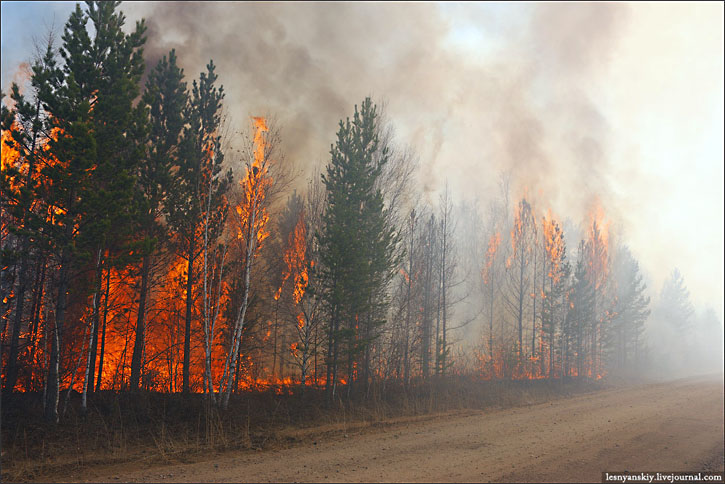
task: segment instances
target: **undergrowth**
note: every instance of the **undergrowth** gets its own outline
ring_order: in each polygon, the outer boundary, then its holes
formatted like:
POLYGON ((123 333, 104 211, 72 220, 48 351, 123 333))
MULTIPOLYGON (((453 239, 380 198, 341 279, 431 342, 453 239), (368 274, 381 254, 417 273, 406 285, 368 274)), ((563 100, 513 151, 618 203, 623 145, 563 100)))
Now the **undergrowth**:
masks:
POLYGON ((102 391, 89 395, 86 415, 80 413, 80 396, 73 393, 66 413, 58 425, 49 425, 42 420, 42 402, 39 394, 16 394, 2 396, 2 481, 32 481, 40 477, 81 471, 92 466, 128 462, 149 465, 189 461, 209 453, 233 450, 262 450, 287 446, 324 434, 379 424, 394 418, 426 415, 443 412, 529 405, 573 394, 598 390, 603 386, 602 382, 543 380, 508 381, 478 381, 463 377, 448 377, 424 383, 412 383, 407 389, 399 384, 376 385, 366 388, 340 389, 332 401, 321 388, 286 387, 232 395, 228 409, 224 411, 211 404, 200 394, 185 395, 144 392, 137 393, 102 391))

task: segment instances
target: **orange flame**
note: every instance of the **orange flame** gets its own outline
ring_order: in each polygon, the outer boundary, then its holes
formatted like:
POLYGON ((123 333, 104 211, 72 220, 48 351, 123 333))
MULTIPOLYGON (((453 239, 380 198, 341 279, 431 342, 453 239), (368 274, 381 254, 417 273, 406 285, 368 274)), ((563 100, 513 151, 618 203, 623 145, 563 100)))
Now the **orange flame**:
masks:
MULTIPOLYGON (((528 250, 526 238, 530 235, 528 232, 531 226, 535 227, 536 223, 531 207, 531 206, 524 197, 518 204, 514 218, 514 225, 511 231, 511 238, 512 254, 510 258, 511 259, 515 258, 519 250, 528 250)), ((508 268, 510 265, 510 259, 507 263, 508 268)))
POLYGON ((485 266, 483 270, 483 278, 485 284, 489 284, 490 280, 490 274, 493 263, 494 262, 496 253, 501 242, 501 235, 499 231, 490 237, 486 257, 486 262, 485 266))
POLYGON ((561 277, 560 270, 560 266, 564 248, 563 232, 554 218, 550 209, 546 217, 543 217, 542 221, 544 236, 544 246, 549 269, 548 276, 552 280, 555 285, 561 277))
POLYGON ((400 274, 404 276, 406 283, 410 283, 410 278, 407 272, 402 268, 399 269, 400 274))
MULTIPOLYGON (((244 227, 249 220, 254 220, 253 232, 257 238, 257 247, 270 235, 266 227, 270 216, 262 203, 272 183, 272 178, 268 175, 269 167, 267 152, 267 144, 264 134, 268 129, 265 118, 259 117, 252 117, 255 130, 253 141, 253 161, 245 167, 245 176, 240 183, 243 189, 241 204, 235 207, 244 227)), ((240 239, 245 238, 240 228, 236 237, 240 239)))
POLYGON ((12 131, 17 129, 18 125, 14 121, 10 129, 3 131, 2 136, 1 159, 1 167, 3 172, 10 168, 19 168, 18 163, 19 165, 20 154, 16 148, 15 141, 12 136, 12 131))
POLYGON ((609 229, 610 221, 605 219, 605 215, 600 203, 596 199, 595 204, 589 214, 590 221, 588 227, 588 239, 587 244, 588 258, 588 270, 591 282, 594 283, 596 289, 600 289, 608 277, 609 229))
POLYGON ((295 281, 293 297, 296 304, 300 301, 304 293, 308 283, 308 275, 306 263, 306 227, 303 213, 301 213, 297 224, 293 233, 290 237, 290 249, 285 255, 285 261, 290 272, 294 271, 295 275, 295 281))
POLYGON ((301 212, 294 229, 288 238, 288 244, 283 257, 285 264, 285 268, 283 271, 283 276, 280 286, 273 299, 278 300, 281 295, 284 285, 291 276, 294 281, 293 297, 295 305, 299 303, 303 296, 308 283, 308 270, 306 262, 307 240, 307 231, 304 216, 304 212, 301 212))

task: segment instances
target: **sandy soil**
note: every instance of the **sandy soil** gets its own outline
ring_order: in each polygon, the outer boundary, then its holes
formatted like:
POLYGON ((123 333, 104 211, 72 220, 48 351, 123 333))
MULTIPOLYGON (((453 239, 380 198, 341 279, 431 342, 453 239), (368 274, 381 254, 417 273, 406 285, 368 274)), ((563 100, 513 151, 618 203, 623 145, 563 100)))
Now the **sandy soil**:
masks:
POLYGON ((200 462, 143 469, 133 464, 96 470, 82 476, 62 476, 64 480, 125 482, 261 482, 348 481, 501 482, 600 482, 602 471, 680 471, 723 470, 723 381, 699 379, 615 389, 524 407, 431 417, 422 421, 401 421, 382 428, 343 432, 281 450, 222 454, 200 462))

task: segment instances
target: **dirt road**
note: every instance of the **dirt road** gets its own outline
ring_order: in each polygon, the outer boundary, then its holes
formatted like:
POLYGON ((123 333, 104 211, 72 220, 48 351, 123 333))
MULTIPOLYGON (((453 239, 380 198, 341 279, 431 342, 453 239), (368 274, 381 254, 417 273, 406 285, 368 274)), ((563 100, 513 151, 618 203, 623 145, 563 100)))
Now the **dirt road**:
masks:
POLYGON ((344 434, 282 450, 251 453, 227 454, 202 462, 136 470, 129 464, 111 474, 83 475, 83 480, 123 481, 214 482, 388 481, 463 482, 511 481, 526 482, 600 482, 601 471, 694 471, 723 469, 723 381, 698 380, 646 385, 599 392, 532 406, 492 411, 471 412, 467 415, 439 417, 423 421, 396 424, 386 428, 358 433, 344 434))

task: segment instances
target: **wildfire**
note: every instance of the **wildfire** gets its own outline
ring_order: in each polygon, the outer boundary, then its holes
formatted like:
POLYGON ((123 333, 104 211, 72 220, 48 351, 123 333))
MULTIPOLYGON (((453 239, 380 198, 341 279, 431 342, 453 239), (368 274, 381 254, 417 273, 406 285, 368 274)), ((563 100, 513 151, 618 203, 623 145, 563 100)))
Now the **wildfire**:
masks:
POLYGON ((542 222, 544 234, 544 246, 547 257, 547 261, 549 268, 548 276, 555 285, 559 281, 560 275, 559 268, 563 254, 564 248, 563 232, 549 210, 547 216, 542 218, 542 222))
POLYGON ((290 274, 294 273, 294 289, 293 296, 295 304, 299 303, 304 293, 308 283, 308 272, 306 264, 306 256, 307 240, 306 225, 304 219, 304 213, 301 212, 298 221, 293 232, 290 236, 289 247, 284 257, 287 268, 287 273, 290 274))
POLYGON ((519 203, 516 210, 513 227, 511 231, 511 241, 512 253, 506 262, 506 267, 509 268, 516 257, 519 251, 530 251, 531 249, 528 244, 527 239, 530 237, 529 232, 531 228, 536 226, 536 222, 532 212, 531 206, 524 197, 519 203))
POLYGON ((407 272, 402 268, 401 269, 400 267, 399 272, 405 279, 406 283, 410 283, 410 278, 407 272))
MULTIPOLYGON (((253 142, 253 158, 252 163, 245 166, 245 176, 240 183, 242 187, 242 202, 235 208, 244 226, 251 220, 255 221, 251 229, 256 236, 258 247, 269 236, 269 232, 266 228, 269 219, 269 215, 266 209, 262 204, 268 190, 272 184, 272 180, 268 173, 269 169, 269 163, 267 149, 267 144, 264 133, 269 132, 265 118, 259 117, 252 117, 255 131, 253 142)), ((240 228, 238 232, 238 238, 242 240, 245 236, 240 228)))
POLYGON ((490 237, 486 257, 486 263, 483 271, 483 275, 484 283, 486 284, 490 283, 489 278, 492 266, 494 262, 496 253, 501 242, 501 235, 499 231, 490 237))
POLYGON ((17 129, 17 123, 13 122, 11 129, 3 131, 2 136, 1 163, 2 171, 5 171, 9 168, 18 168, 18 163, 20 155, 15 146, 15 141, 12 136, 12 131, 17 129))
POLYGON ((590 233, 595 223, 599 231, 599 234, 605 246, 608 246, 609 240, 609 229, 611 221, 607 218, 603 208, 599 199, 596 197, 588 213, 589 223, 589 227, 590 233))
POLYGON ((282 293, 285 283, 291 276, 294 282, 293 297, 295 305, 299 303, 303 296, 309 280, 308 269, 306 263, 307 239, 307 231, 304 219, 304 212, 301 212, 294 229, 288 238, 288 244, 283 257, 285 265, 280 286, 275 294, 274 299, 278 300, 282 293))
MULTIPOLYGON (((13 175, 8 176, 10 193, 15 192, 24 184, 23 180, 27 177, 30 166, 23 147, 14 137, 14 133, 18 133, 24 128, 16 121, 14 121, 9 129, 3 131, 0 143, 1 160, 0 163, 3 173, 11 169, 21 176, 13 175)), ((44 138, 39 141, 38 147, 40 152, 44 153, 52 159, 47 160, 50 163, 57 162, 49 151, 48 138, 44 138)), ((40 170, 40 163, 35 163, 32 176, 36 179, 40 170)), ((51 133, 51 137, 56 140, 60 131, 55 127, 51 133)), ((34 201, 33 206, 37 205, 34 201)))
POLYGON ((604 211, 597 199, 591 211, 590 209, 589 217, 587 249, 588 253, 588 266, 590 279, 598 290, 603 285, 607 278, 608 274, 608 263, 609 221, 605 219, 604 211))
POLYGON ((252 117, 253 124, 256 129, 253 142, 254 144, 254 157, 255 163, 261 163, 265 157, 265 141, 263 135, 264 132, 268 132, 268 128, 265 117, 252 117))

